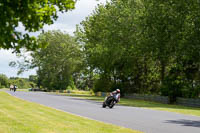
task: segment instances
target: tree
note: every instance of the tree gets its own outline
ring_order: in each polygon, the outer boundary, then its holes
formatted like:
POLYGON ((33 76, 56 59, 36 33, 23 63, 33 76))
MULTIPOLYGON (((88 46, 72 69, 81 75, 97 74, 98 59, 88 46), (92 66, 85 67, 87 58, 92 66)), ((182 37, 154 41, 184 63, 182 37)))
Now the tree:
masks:
POLYGON ((77 75, 77 74, 80 70, 82 63, 82 56, 80 48, 81 48, 79 44, 76 43, 74 37, 59 31, 50 31, 39 35, 38 40, 41 43, 48 43, 48 46, 44 49, 39 49, 32 53, 31 55, 33 58, 32 63, 31 61, 32 68, 35 67, 39 70, 37 70, 38 79, 37 79, 39 83, 37 84, 39 85, 50 90, 57 89, 66 89, 68 85, 69 86, 73 87, 74 83, 74 78, 72 77, 77 75))
POLYGON ((41 30, 45 24, 51 25, 58 17, 57 13, 58 11, 62 12, 74 9, 75 1, 76 0, 39 0, 41 1, 35 0, 13 0, 15 1, 9 0, 5 0, 0 2, 0 13, 1 11, 0 20, 1 20, 0 25, 0 35, 1 33, 0 42, 0 48, 6 49, 10 49, 11 48, 18 52, 19 52, 21 48, 25 47, 29 50, 34 50, 43 46, 38 43, 37 42, 35 37, 30 37, 28 33, 23 33, 19 31, 16 30, 19 25, 23 25, 25 29, 25 31, 30 32, 35 32, 41 30))
POLYGON ((179 96, 182 97, 198 97, 199 93, 199 57, 199 37, 197 37, 199 34, 199 25, 197 21, 199 18, 199 9, 200 11, 199 1, 194 0, 189 2, 185 1, 168 1, 156 0, 150 1, 144 0, 145 12, 140 22, 143 32, 141 37, 146 39, 142 43, 144 49, 142 51, 151 53, 154 60, 158 62, 160 73, 161 93, 166 96, 166 89, 167 91, 167 95, 172 95, 171 102, 175 102, 175 97, 179 96))
POLYGON ((2 74, 0 74, 0 88, 5 88, 9 87, 9 80, 6 75, 2 74))
POLYGON ((100 83, 96 82, 97 86, 102 85, 100 88, 105 91, 109 89, 121 86, 120 84, 128 91, 136 92, 137 87, 142 88, 141 77, 142 79, 143 71, 144 70, 138 71, 137 70, 142 68, 144 65, 140 63, 143 62, 143 54, 140 58, 138 54, 137 44, 138 32, 140 30, 138 26, 138 13, 141 9, 141 3, 137 1, 132 0, 126 1, 122 1, 112 0, 111 2, 107 2, 106 5, 99 5, 95 10, 92 15, 86 18, 77 29, 77 34, 79 38, 84 44, 84 48, 86 55, 86 62, 92 73, 94 71, 99 74, 99 81, 100 83), (130 89, 130 84, 133 83, 134 88, 130 89), (110 86, 106 85, 110 84, 110 86), (105 85, 105 87, 102 86, 105 85))
POLYGON ((38 80, 38 76, 36 75, 29 75, 29 81, 33 83, 31 84, 30 84, 32 88, 37 87, 34 85, 40 86, 38 80))
POLYGON ((37 77, 38 79, 37 75, 29 75, 29 81, 36 83, 37 83, 37 77))
POLYGON ((104 5, 99 5, 95 10, 92 15, 86 18, 77 29, 77 34, 80 40, 83 44, 86 55, 86 63, 92 72, 98 74, 99 82, 96 82, 98 88, 105 91, 116 85, 122 87, 124 92, 151 93, 164 94, 163 88, 167 88, 168 93, 164 93, 169 96, 169 93, 173 93, 172 95, 187 97, 198 97, 200 90, 200 62, 199 43, 200 27, 199 23, 200 11, 199 1, 192 0, 192 2, 184 1, 143 0, 128 0, 124 1, 112 0, 104 5), (174 89, 175 86, 176 91, 169 89, 174 89))

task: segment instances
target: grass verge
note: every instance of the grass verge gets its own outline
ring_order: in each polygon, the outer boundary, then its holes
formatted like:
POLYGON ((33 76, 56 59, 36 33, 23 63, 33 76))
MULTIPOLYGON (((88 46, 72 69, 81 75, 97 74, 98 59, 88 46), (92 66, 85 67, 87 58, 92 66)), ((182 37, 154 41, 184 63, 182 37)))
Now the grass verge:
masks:
MULTIPOLYGON (((151 109, 165 111, 178 113, 183 114, 189 115, 200 116, 200 108, 189 107, 177 105, 163 104, 155 102, 140 100, 129 99, 125 98, 121 98, 120 102, 117 104, 128 106, 139 107, 151 109)), ((65 95, 81 98, 85 99, 98 101, 102 102, 104 99, 104 97, 100 97, 88 95, 82 95, 68 94, 64 94, 64 93, 60 95, 65 95)))
POLYGON ((102 122, 91 120, 77 116, 54 109, 34 103, 28 102, 11 96, 5 92, 0 91, 0 133, 117 133, 141 133, 141 132, 121 127, 115 126, 110 124, 106 124, 102 122))

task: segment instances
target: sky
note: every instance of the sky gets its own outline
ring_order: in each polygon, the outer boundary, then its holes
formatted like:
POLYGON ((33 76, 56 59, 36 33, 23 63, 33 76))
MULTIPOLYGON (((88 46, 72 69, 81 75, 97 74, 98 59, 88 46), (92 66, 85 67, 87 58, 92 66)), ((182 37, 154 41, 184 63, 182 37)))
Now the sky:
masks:
MULTIPOLYGON (((64 32, 66 32, 72 35, 76 28, 77 23, 78 24, 93 12, 93 11, 97 5, 97 4, 106 2, 106 0, 97 0, 99 1, 93 0, 78 0, 77 2, 74 10, 64 13, 58 13, 59 17, 58 17, 57 21, 55 21, 53 25, 45 25, 44 27, 44 31, 53 30, 60 30, 64 32)), ((18 75, 17 74, 18 69, 9 66, 9 62, 19 60, 16 55, 12 53, 12 50, 0 50, 0 74, 4 74, 9 77, 17 77, 15 76, 27 78, 29 75, 33 75, 36 74, 36 69, 32 70, 22 73, 24 74, 18 75)), ((20 25, 17 30, 22 31, 24 31, 24 29, 22 25, 20 25)), ((30 35, 34 35, 35 36, 39 35, 39 32, 35 33, 31 33, 30 35)))

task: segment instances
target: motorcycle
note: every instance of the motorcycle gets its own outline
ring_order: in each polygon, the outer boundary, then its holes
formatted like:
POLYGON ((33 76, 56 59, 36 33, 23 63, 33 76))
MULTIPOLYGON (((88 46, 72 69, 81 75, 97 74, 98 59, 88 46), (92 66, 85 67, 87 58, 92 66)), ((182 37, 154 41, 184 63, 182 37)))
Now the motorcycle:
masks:
POLYGON ((112 97, 112 95, 105 98, 105 99, 102 105, 103 108, 106 108, 107 105, 109 108, 113 108, 116 103, 118 102, 119 94, 114 95, 112 97))

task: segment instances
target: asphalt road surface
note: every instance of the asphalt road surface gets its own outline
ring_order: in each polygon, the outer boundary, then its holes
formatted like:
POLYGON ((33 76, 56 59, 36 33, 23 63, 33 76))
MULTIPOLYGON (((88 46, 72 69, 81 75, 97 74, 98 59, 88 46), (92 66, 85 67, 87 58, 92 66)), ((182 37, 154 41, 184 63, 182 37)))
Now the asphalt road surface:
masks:
POLYGON ((65 96, 61 96, 39 92, 11 92, 7 91, 12 95, 20 98, 29 101, 37 103, 58 109, 75 114, 93 119, 129 128, 145 132, 146 133, 200 133, 200 117, 191 116, 168 112, 163 111, 159 111, 134 107, 116 106, 112 109, 106 108, 102 108, 101 103, 93 101, 87 100, 82 100, 77 98, 65 96))

